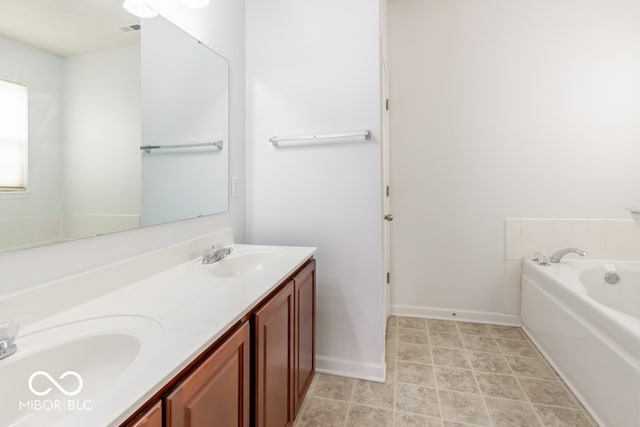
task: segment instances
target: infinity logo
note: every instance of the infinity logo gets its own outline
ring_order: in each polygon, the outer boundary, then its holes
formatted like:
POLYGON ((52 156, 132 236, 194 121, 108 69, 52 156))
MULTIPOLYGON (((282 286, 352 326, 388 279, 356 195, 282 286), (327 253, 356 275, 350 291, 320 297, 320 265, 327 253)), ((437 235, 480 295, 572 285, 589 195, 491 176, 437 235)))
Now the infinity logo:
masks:
POLYGON ((36 371, 30 376, 28 384, 30 389, 32 393, 38 396, 43 396, 48 395, 52 390, 51 386, 43 391, 38 391, 34 388, 33 383, 35 378, 39 376, 43 376, 48 379, 50 383, 66 396, 74 396, 78 394, 82 390, 83 386, 83 379, 77 372, 73 371, 67 371, 62 374, 59 378, 59 380, 62 380, 69 376, 75 377, 78 381, 78 385, 77 389, 72 391, 68 391, 64 388, 48 373, 44 371, 36 371))

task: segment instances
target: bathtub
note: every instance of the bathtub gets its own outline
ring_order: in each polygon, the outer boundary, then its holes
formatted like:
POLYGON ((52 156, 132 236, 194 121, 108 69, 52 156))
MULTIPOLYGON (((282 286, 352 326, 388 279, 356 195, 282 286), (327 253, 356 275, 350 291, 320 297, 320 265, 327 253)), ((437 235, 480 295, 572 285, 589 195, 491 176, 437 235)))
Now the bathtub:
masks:
POLYGON ((564 259, 559 263, 544 267, 528 260, 523 262, 522 277, 522 325, 526 332, 602 427, 640 427, 640 262, 616 261, 568 260, 564 259), (613 267, 621 278, 618 284, 610 285, 604 279, 605 273, 613 267))

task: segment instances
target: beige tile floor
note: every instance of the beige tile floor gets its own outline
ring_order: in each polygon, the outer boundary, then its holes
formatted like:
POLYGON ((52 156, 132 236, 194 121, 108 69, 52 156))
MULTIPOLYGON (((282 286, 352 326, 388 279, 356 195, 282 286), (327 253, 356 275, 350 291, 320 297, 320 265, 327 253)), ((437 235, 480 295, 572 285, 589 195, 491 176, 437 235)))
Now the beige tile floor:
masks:
POLYGON ((314 379, 294 426, 342 427, 346 426, 391 427, 437 426, 442 427, 477 426, 512 427, 527 426, 553 426, 598 427, 596 423, 529 340, 520 328, 438 320, 391 316, 387 331, 387 379, 385 384, 329 375, 318 374, 314 379))

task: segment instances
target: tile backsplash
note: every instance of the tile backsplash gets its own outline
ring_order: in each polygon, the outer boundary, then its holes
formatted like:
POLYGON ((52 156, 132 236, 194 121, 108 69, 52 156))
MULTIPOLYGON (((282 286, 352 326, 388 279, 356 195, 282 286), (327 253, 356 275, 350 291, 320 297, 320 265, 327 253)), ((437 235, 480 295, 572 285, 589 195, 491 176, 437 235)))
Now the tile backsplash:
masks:
POLYGON ((582 249, 588 252, 589 259, 640 260, 640 230, 631 219, 566 219, 506 218, 505 223, 505 245, 504 302, 505 313, 520 315, 520 284, 522 259, 531 259, 535 252, 542 252, 547 256, 560 249, 570 247, 582 249))

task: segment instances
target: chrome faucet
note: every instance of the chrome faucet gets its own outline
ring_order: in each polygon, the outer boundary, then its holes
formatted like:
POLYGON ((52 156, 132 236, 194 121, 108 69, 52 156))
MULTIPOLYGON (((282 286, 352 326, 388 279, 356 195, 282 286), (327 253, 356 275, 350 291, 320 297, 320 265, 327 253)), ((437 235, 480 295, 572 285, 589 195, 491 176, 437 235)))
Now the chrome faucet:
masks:
POLYGON ((542 266, 548 266, 550 265, 549 260, 547 256, 540 252, 536 252, 532 260, 542 266))
POLYGON ((14 341, 16 337, 19 327, 17 323, 11 322, 0 322, 0 359, 3 359, 12 355, 17 351, 17 347, 14 341))
POLYGON ((575 248, 566 248, 558 251, 553 254, 549 257, 548 261, 552 263, 557 263, 566 255, 570 253, 574 253, 579 255, 581 256, 585 256, 589 254, 585 251, 575 248))
POLYGON ((202 259, 202 264, 211 264, 219 261, 223 259, 233 251, 233 247, 225 247, 218 249, 214 244, 210 249, 206 249, 202 259))

